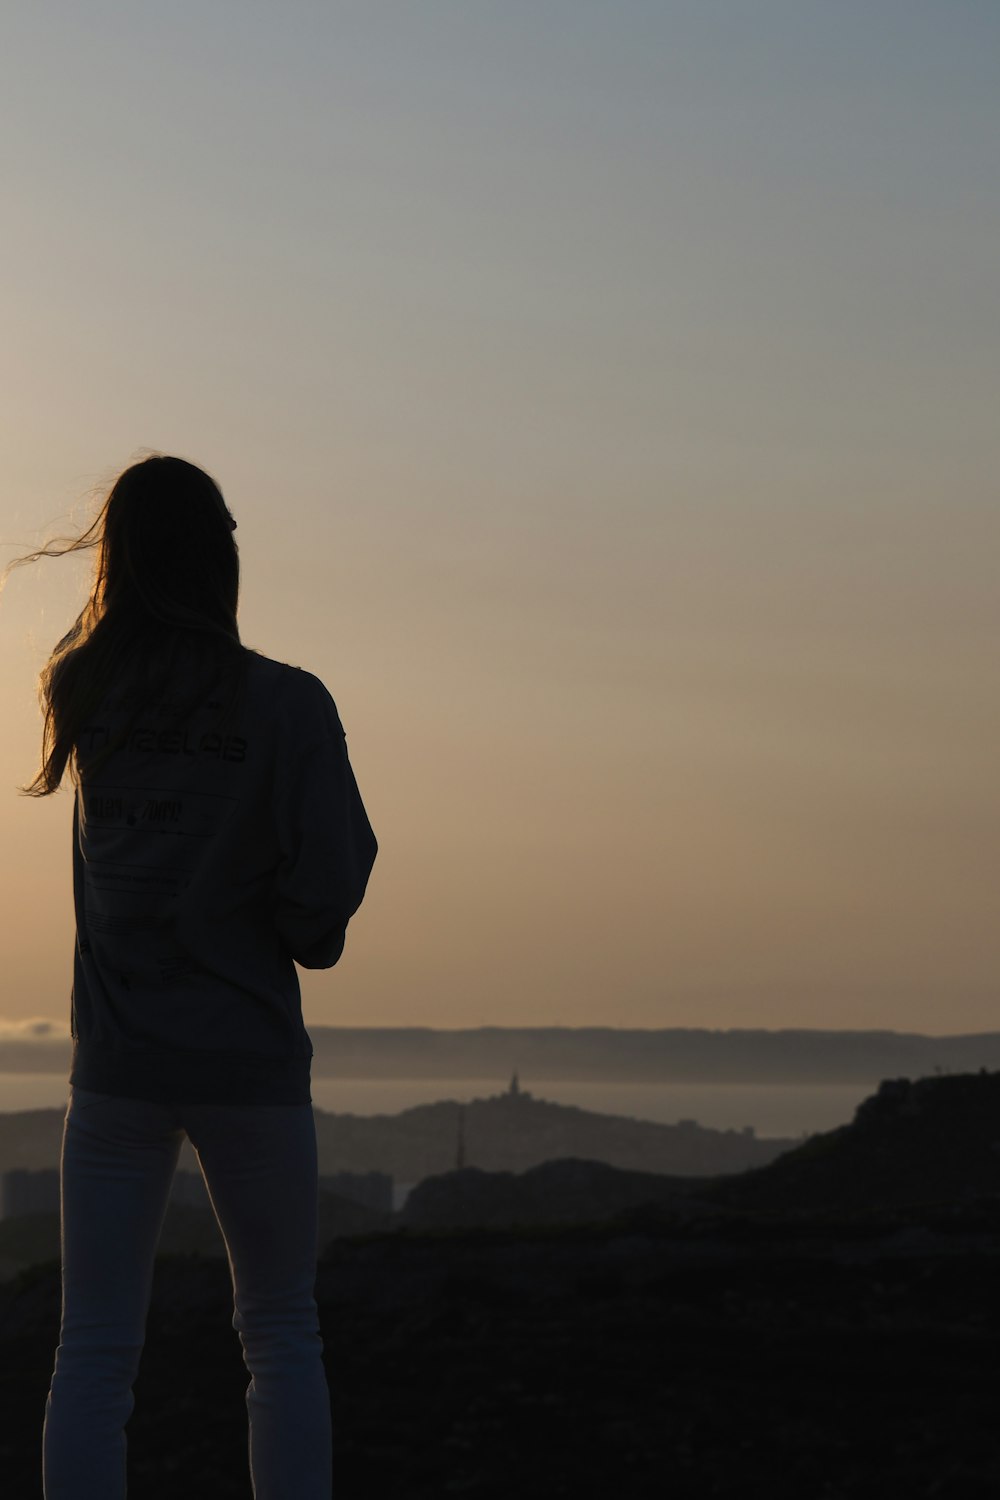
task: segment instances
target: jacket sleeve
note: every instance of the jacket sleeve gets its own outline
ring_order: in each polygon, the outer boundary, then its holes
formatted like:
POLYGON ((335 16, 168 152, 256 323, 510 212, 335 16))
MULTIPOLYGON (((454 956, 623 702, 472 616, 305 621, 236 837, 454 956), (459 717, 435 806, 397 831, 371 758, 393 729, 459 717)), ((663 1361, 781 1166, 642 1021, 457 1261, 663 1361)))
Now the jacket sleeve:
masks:
POLYGON ((348 758, 345 735, 334 712, 327 737, 289 768, 278 791, 277 807, 280 854, 275 893, 275 922, 279 935, 295 960, 305 968, 332 968, 343 952, 347 923, 361 903, 378 848, 348 758))

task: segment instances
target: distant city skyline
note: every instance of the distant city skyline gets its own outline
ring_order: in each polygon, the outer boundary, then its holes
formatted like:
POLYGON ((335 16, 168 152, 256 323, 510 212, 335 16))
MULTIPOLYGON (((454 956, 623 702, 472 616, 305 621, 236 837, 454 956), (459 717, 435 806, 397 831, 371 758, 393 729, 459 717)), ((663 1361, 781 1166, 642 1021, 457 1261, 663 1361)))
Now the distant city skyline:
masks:
MULTIPOLYGON (((1000 9, 979 3, 664 0, 472 7, 387 0, 249 11, 234 2, 140 10, 15 0, 5 18, 0 107, 6 141, 4 430, 0 437, 0 564, 90 519, 93 495, 143 449, 180 453, 215 475, 239 524, 245 642, 322 676, 335 696, 382 853, 340 966, 302 979, 306 1022, 345 1025, 893 1028, 942 1035, 998 1026, 998 499, 996 250, 1000 237, 1000 9)), ((14 572, 0 597, 2 1017, 68 1017, 72 938, 69 794, 38 804, 16 795, 38 759, 37 671, 83 601, 86 565, 64 560, 14 572)))

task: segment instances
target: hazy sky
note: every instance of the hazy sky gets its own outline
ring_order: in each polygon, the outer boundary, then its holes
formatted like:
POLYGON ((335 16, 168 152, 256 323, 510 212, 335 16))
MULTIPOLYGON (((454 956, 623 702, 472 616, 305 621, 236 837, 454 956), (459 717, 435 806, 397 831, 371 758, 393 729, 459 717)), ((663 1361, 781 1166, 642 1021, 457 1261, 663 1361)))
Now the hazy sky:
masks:
MULTIPOLYGON (((183 455, 213 472, 239 522, 245 641, 320 674, 336 697, 382 853, 340 966, 304 981, 306 1020, 348 1024, 581 1024, 999 1029, 998 358, 1000 354, 1000 9, 994 0, 284 0, 178 0, 172 4, 7 0, 0 43, 3 305, 0 530, 4 559, 88 517, 92 493, 146 448, 183 455)), ((69 793, 39 804, 15 795, 37 761, 36 673, 81 603, 86 573, 66 561, 15 573, 0 601, 2 1015, 66 1017, 72 942, 69 793)))

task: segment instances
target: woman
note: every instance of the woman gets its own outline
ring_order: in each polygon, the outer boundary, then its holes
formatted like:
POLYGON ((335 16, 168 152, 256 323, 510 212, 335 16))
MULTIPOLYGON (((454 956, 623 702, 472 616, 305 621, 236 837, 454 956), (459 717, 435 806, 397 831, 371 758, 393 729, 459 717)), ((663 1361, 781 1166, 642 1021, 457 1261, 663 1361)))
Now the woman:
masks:
POLYGON ((157 456, 136 464, 118 477, 93 527, 67 549, 96 548, 95 580, 86 607, 41 674, 45 723, 42 766, 27 791, 40 797, 56 790, 68 769, 75 784, 73 875, 77 931, 72 1007, 73 1059, 62 1156, 63 1315, 45 1418, 43 1464, 45 1500, 117 1500, 125 1495, 125 1435, 145 1328, 154 1256, 180 1147, 186 1135, 196 1151, 227 1246, 234 1290, 234 1318, 251 1378, 247 1393, 251 1473, 256 1500, 330 1500, 330 1417, 315 1299, 317 1163, 310 1089, 311 1046, 303 1022, 295 966, 330 968, 342 953, 346 926, 362 899, 377 848, 350 766, 335 704, 317 678, 244 649, 236 625, 239 572, 234 520, 210 476, 181 459, 157 456))

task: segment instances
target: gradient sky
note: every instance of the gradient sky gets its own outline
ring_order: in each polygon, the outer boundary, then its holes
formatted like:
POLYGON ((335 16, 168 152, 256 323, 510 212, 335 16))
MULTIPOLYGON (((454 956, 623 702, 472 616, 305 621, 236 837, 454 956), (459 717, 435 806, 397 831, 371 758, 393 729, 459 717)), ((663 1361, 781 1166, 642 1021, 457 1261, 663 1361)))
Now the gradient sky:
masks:
MULTIPOLYGON (((93 495, 145 449, 182 454, 216 476, 239 523, 245 641, 320 674, 336 697, 382 853, 340 966, 304 980, 306 1021, 377 1025, 568 1024, 877 1027, 943 1032, 999 1028, 998 366, 1000 353, 1000 9, 993 0, 449 0, 219 0, 162 4, 9 0, 0 38, 3 321, 0 529, 4 560, 88 519, 93 495)), ((15 795, 37 762, 36 671, 81 604, 87 574, 70 560, 15 572, 0 599, 2 1015, 66 1017, 72 941, 68 792, 41 804, 15 795)))

